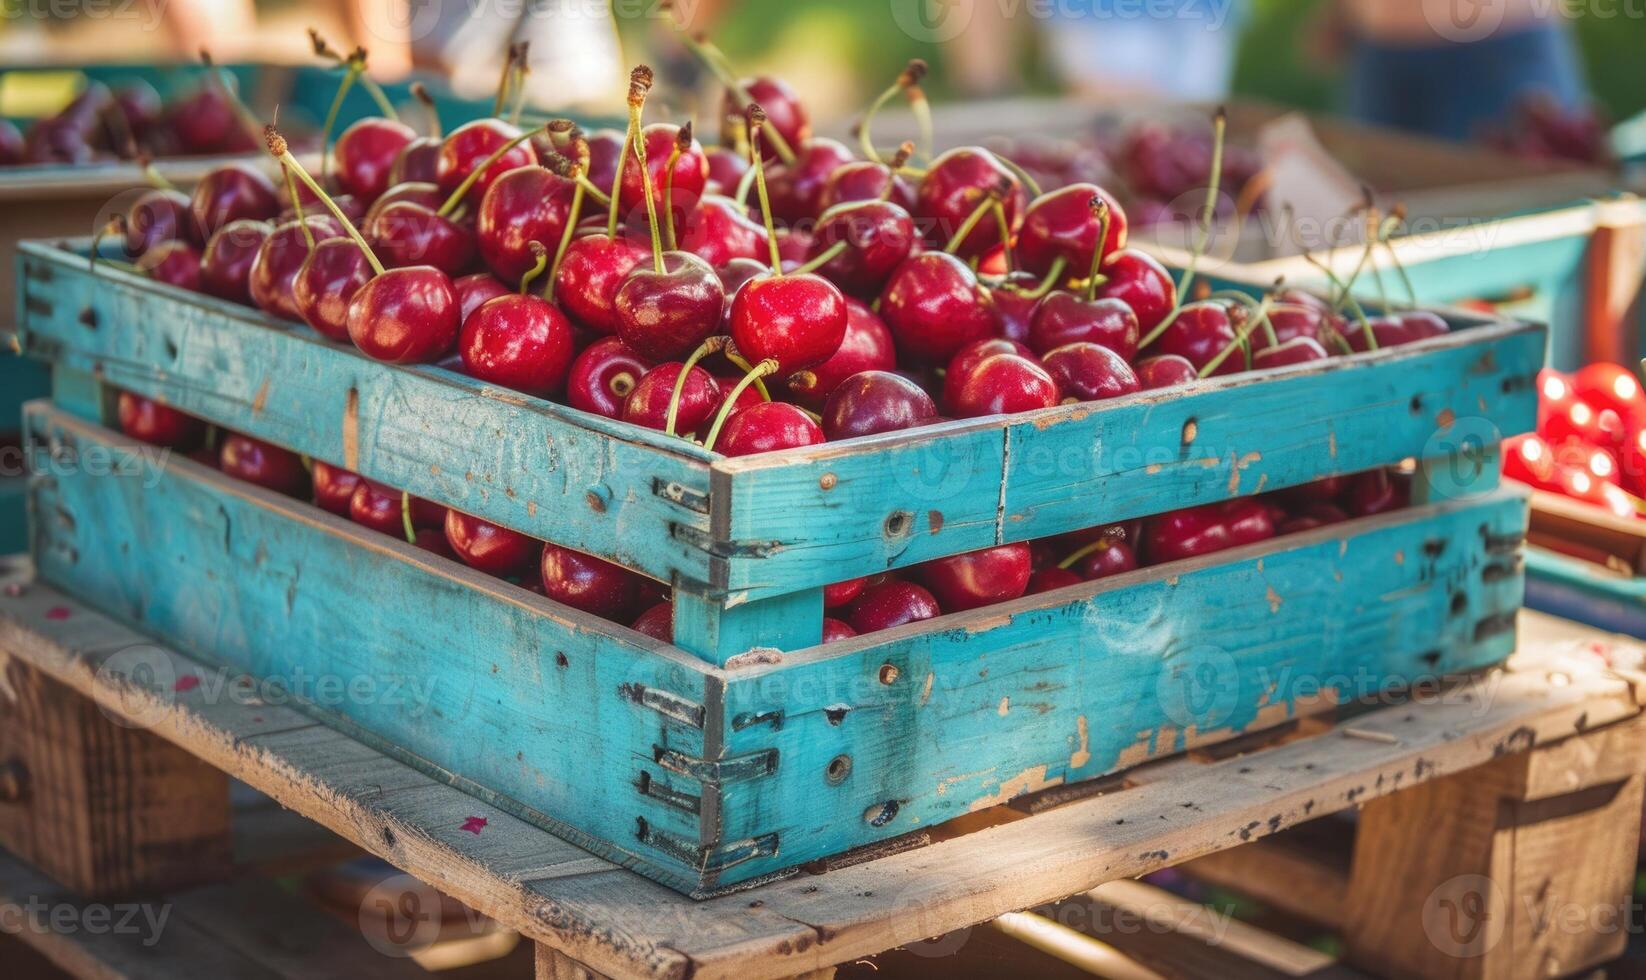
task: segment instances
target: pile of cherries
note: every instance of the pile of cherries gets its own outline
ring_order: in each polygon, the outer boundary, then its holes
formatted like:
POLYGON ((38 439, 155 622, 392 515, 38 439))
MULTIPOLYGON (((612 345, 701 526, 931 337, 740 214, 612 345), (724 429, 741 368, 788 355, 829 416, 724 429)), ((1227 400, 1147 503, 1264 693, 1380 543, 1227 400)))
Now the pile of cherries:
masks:
POLYGON ((1591 364, 1569 375, 1548 368, 1540 372, 1538 424, 1535 432, 1504 441, 1503 473, 1506 477, 1546 491, 1594 504, 1624 518, 1646 517, 1646 395, 1633 371, 1613 363, 1591 364))

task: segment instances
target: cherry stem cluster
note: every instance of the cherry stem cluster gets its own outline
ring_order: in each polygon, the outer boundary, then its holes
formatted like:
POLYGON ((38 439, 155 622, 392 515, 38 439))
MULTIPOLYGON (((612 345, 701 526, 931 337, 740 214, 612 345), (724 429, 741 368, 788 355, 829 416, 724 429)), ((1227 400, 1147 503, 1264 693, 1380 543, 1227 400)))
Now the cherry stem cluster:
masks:
POLYGON ((265 140, 271 154, 302 181, 332 213, 347 234, 360 249, 376 275, 383 275, 385 269, 360 232, 313 177, 309 175, 300 162, 290 152, 287 142, 272 125, 264 129, 265 140))

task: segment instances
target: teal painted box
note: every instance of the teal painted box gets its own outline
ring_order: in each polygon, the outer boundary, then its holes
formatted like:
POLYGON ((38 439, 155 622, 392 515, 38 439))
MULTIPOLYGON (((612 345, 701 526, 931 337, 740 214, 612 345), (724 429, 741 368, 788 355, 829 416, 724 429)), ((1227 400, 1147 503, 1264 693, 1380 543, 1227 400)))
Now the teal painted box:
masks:
MULTIPOLYGON (((254 311, 168 289, 44 244, 23 246, 24 350, 54 365, 54 402, 30 407, 32 549, 40 576, 166 641, 273 685, 331 723, 479 796, 693 896, 716 893, 931 826, 1041 788, 1093 779, 1141 761, 1232 738, 1334 703, 1491 666, 1509 655, 1523 586, 1524 498, 1496 488, 1496 442, 1532 427, 1545 332, 1535 325, 1454 317, 1455 332, 1410 347, 1022 416, 965 421, 764 457, 726 459, 673 439, 495 388, 435 367, 392 368, 254 311), (1003 542, 1026 540, 1417 459, 1416 507, 820 647, 823 585, 1003 542), (112 388, 128 389, 512 528, 624 564, 674 586, 676 643, 668 646, 286 499, 128 441, 107 427, 112 388)), ((176 695, 208 697, 204 683, 176 695)))

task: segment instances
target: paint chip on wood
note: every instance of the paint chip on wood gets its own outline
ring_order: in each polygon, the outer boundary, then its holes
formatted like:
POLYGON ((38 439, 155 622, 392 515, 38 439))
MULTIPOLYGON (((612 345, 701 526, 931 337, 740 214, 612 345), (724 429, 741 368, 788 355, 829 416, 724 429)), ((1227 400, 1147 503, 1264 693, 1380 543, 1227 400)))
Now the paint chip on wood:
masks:
POLYGON ((928 672, 924 681, 919 701, 919 706, 923 707, 929 703, 931 697, 935 676, 934 672, 928 672))
POLYGON ((1009 712, 1009 697, 1003 696, 1000 701, 998 706, 997 713, 1000 717, 1006 717, 1009 712))
POLYGON ((1048 778, 1046 765, 1040 765, 1026 770, 1013 777, 1000 782, 996 793, 976 799, 968 807, 969 812, 975 812, 1006 803, 1022 795, 1061 785, 1064 781, 1061 775, 1048 778))
POLYGON ((1272 613, 1278 612, 1283 602, 1282 598, 1272 587, 1266 587, 1266 597, 1272 613))
POLYGON ((47 610, 45 617, 47 620, 60 621, 69 619, 71 615, 71 610, 66 607, 60 606, 56 606, 47 610))
POLYGON ((1090 762, 1091 756, 1089 749, 1089 727, 1085 715, 1079 715, 1077 719, 1077 749, 1071 754, 1069 764, 1071 769, 1080 769, 1084 767, 1090 762))
POLYGON ((459 830, 479 836, 488 823, 487 818, 476 816, 469 816, 465 821, 459 830))
POLYGON ((263 412, 266 405, 270 387, 270 379, 265 378, 255 394, 251 407, 253 415, 259 415, 263 412))

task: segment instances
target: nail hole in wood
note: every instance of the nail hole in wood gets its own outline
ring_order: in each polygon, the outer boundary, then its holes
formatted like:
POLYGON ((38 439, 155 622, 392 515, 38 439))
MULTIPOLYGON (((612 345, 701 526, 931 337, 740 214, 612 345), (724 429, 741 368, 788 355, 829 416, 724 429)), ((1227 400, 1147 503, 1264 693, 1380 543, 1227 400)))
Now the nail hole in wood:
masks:
POLYGON ((1181 435, 1181 444, 1186 447, 1192 444, 1196 439, 1198 432, 1198 427, 1197 422, 1194 418, 1190 418, 1183 424, 1181 435))
POLYGON ((170 336, 164 337, 164 346, 167 358, 174 363, 179 357, 179 350, 175 341, 170 336))
POLYGON ((391 828, 385 826, 382 831, 382 836, 386 845, 393 848, 396 844, 396 838, 391 828))
POLYGON ((891 538, 902 537, 909 533, 914 516, 908 511, 897 511, 889 515, 884 524, 884 532, 886 537, 891 538))
POLYGON ((605 513, 606 509, 606 503, 596 491, 590 491, 587 495, 587 500, 591 509, 597 513, 605 513))
POLYGON ((1419 415, 1422 413, 1422 400, 1420 395, 1415 395, 1410 399, 1409 408, 1412 415, 1419 415))
POLYGON ((882 665, 879 670, 878 676, 880 683, 888 686, 896 682, 900 675, 899 669, 893 664, 888 663, 882 665))
POLYGON ((636 822, 636 835, 639 840, 643 842, 647 839, 649 828, 648 822, 642 817, 637 817, 636 822))
POLYGON ((567 655, 563 652, 557 652, 555 655, 555 661, 557 666, 561 668, 565 668, 569 666, 569 661, 567 655))
POLYGON ((95 330, 99 324, 99 317, 97 312, 92 306, 85 306, 80 312, 78 318, 78 322, 84 326, 95 330))
POLYGON ((900 808, 900 804, 894 800, 870 807, 864 814, 864 819, 870 826, 878 828, 884 826, 895 818, 900 808))
POLYGON ((832 785, 840 785, 849 775, 852 768, 852 761, 849 755, 842 754, 837 756, 828 763, 825 774, 827 782, 832 785))

